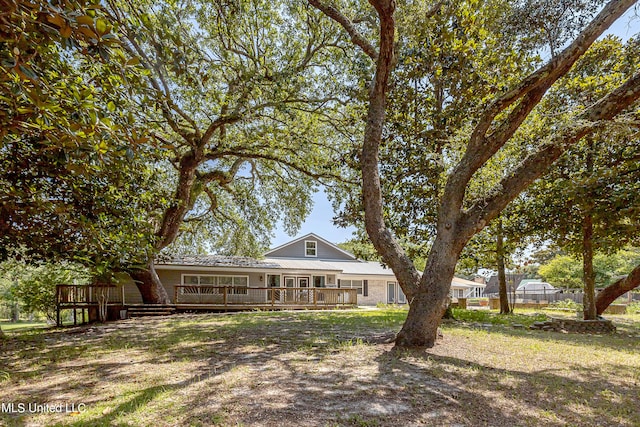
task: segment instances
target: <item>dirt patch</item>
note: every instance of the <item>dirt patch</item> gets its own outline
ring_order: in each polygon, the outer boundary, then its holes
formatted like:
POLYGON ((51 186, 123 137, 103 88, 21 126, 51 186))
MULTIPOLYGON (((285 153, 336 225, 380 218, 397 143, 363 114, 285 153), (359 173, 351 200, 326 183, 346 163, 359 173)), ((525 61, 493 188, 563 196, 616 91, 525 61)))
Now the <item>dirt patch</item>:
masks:
POLYGON ((0 425, 149 425, 354 426, 443 425, 449 426, 506 425, 640 425, 640 410, 636 407, 640 391, 640 357, 637 350, 639 342, 615 341, 617 337, 588 337, 580 341, 566 335, 502 329, 489 331, 453 324, 443 326, 444 338, 429 351, 395 351, 391 341, 403 317, 381 313, 263 313, 232 315, 182 315, 153 319, 138 319, 4 340, 0 361, 0 401, 4 403, 84 403, 82 413, 1 413, 0 425))

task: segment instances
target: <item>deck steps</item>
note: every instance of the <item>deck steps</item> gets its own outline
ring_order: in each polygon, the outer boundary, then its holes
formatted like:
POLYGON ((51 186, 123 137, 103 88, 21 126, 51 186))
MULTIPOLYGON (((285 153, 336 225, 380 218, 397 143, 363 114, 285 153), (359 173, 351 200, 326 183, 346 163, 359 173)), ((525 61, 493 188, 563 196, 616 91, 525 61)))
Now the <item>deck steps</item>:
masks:
POLYGON ((174 314, 176 310, 175 306, 171 305, 149 304, 137 304, 133 305, 127 305, 127 313, 130 318, 136 317, 159 316, 163 316, 170 315, 174 314))

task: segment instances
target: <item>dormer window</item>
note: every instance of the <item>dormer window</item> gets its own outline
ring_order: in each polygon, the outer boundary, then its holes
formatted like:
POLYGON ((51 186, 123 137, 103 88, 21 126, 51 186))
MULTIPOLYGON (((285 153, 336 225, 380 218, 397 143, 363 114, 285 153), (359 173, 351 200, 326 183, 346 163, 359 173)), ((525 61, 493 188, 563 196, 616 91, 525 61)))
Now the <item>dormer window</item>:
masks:
POLYGON ((305 256, 310 257, 317 257, 317 242, 315 241, 305 241, 305 256))

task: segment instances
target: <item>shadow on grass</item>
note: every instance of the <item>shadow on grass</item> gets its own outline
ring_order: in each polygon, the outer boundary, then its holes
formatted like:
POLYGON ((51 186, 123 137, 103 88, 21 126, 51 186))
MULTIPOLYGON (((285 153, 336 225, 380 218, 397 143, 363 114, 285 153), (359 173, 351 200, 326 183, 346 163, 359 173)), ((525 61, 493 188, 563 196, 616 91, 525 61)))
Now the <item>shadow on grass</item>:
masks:
MULTIPOLYGON (((431 354, 423 351, 399 351, 394 349, 378 357, 382 369, 389 369, 389 360, 395 361, 394 369, 410 377, 437 377, 443 383, 449 386, 448 394, 464 414, 457 421, 474 425, 579 425, 583 426, 622 425, 635 426, 640 424, 640 408, 636 405, 640 394, 640 386, 638 382, 622 384, 618 381, 612 381, 611 377, 576 364, 563 369, 544 369, 533 373, 519 371, 515 369, 499 369, 457 358, 431 354)), ((626 372, 630 367, 626 365, 609 366, 611 371, 626 372)), ((427 389, 432 386, 427 382, 427 389)))
MULTIPOLYGON (((64 391, 93 396, 93 406, 112 405, 105 413, 95 411, 80 418, 59 421, 59 425, 87 426, 104 425, 131 425, 140 412, 158 411, 147 424, 169 425, 175 423, 186 425, 238 424, 287 425, 450 425, 455 423, 472 425, 640 425, 640 416, 633 400, 639 397, 640 386, 612 380, 605 372, 591 371, 577 363, 565 370, 542 369, 533 373, 518 372, 515 359, 513 369, 497 369, 486 364, 424 352, 390 351, 391 345, 361 345, 358 339, 399 330, 403 314, 382 313, 371 317, 339 313, 288 313, 227 316, 199 315, 151 319, 85 327, 77 330, 42 334, 23 341, 12 339, 9 345, 16 353, 0 355, 0 362, 12 370, 12 378, 1 385, 35 399, 45 399, 51 391, 49 385, 38 380, 62 369, 72 363, 79 378, 75 387, 58 384, 64 391), (169 373, 155 384, 149 385, 133 376, 131 366, 141 361, 159 371, 175 363, 194 362, 185 380, 174 380, 169 373), (131 384, 133 389, 121 396, 113 406, 114 398, 102 393, 101 384, 131 384)), ((589 347, 616 344, 593 337, 580 336, 534 332, 536 339, 568 342, 589 347)), ((532 337, 531 332, 501 328, 490 333, 532 337)), ((610 366, 609 371, 622 372, 630 366, 610 366)))

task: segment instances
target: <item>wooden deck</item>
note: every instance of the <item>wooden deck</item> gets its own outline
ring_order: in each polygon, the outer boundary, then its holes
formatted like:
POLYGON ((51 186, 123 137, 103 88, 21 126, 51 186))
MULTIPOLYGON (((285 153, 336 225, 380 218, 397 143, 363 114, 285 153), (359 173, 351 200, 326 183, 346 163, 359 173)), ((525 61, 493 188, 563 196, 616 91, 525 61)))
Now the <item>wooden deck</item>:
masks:
POLYGON ((128 316, 141 316, 148 312, 154 315, 169 314, 175 311, 237 311, 260 310, 291 310, 349 308, 357 305, 357 289, 318 288, 306 287, 302 288, 280 287, 262 288, 200 285, 176 285, 173 303, 161 306, 162 310, 156 310, 157 306, 126 302, 123 286, 71 285, 57 285, 56 290, 56 301, 57 323, 61 327, 61 310, 73 310, 74 325, 77 323, 77 310, 81 310, 83 322, 88 313, 88 321, 96 321, 100 316, 108 320, 120 319, 125 309, 128 316))
POLYGON ((357 305, 357 289, 318 288, 304 287, 279 287, 261 288, 222 286, 198 285, 179 285, 175 287, 174 302, 177 309, 231 309, 235 310, 268 309, 274 310, 289 309, 313 309, 332 308, 357 305))
POLYGON ((61 315, 61 310, 73 310, 73 315, 74 325, 77 324, 77 310, 81 310, 83 323, 87 313, 88 321, 96 321, 100 316, 101 309, 103 318, 115 319, 119 318, 118 312, 124 308, 124 290, 121 286, 111 285, 56 285, 56 320, 58 326, 62 326, 61 315))

